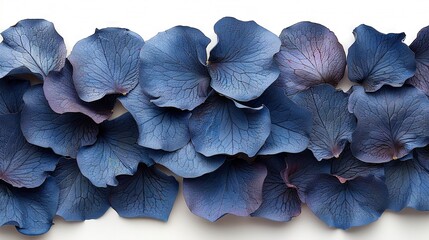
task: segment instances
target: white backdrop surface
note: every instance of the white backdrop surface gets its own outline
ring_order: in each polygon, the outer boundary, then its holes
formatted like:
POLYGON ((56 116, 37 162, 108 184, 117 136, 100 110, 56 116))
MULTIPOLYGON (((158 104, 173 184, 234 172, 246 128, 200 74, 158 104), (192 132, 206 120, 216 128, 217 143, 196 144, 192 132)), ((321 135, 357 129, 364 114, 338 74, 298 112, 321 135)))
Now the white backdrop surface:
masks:
MULTIPOLYGON (((0 31, 4 30, 18 21, 27 18, 44 18, 54 23, 57 30, 65 39, 69 52, 77 41, 92 34, 96 28, 111 27, 125 27, 138 33, 146 40, 160 32, 176 25, 188 25, 200 29, 215 42, 213 26, 216 21, 225 16, 233 16, 242 20, 254 20, 266 28, 277 34, 284 28, 297 22, 307 20, 320 23, 333 30, 346 50, 353 42, 352 30, 361 23, 370 25, 383 32, 403 32, 407 34, 406 43, 410 44, 420 29, 429 24, 429 3, 423 0, 393 1, 362 0, 350 1, 306 0, 291 1, 271 0, 218 0, 214 1, 200 0, 132 0, 120 0, 114 1, 104 0, 70 0, 66 1, 54 0, 0 0, 0 31)), ((124 240, 139 239, 156 240, 160 239, 213 240, 243 239, 247 240, 262 239, 304 239, 308 240, 315 239, 367 240, 378 239, 400 240, 409 239, 416 240, 429 238, 429 213, 423 213, 408 209, 399 213, 386 212, 378 221, 368 226, 356 228, 346 231, 329 228, 310 212, 308 208, 304 207, 301 216, 288 223, 279 223, 258 219, 227 216, 215 223, 211 223, 192 214, 188 209, 180 192, 170 217, 167 223, 146 219, 121 219, 111 208, 102 218, 81 223, 67 223, 59 218, 55 218, 55 224, 47 234, 37 237, 26 237, 17 233, 13 227, 4 227, 0 229, 0 240, 30 239, 39 240, 105 240, 116 239, 124 240)))

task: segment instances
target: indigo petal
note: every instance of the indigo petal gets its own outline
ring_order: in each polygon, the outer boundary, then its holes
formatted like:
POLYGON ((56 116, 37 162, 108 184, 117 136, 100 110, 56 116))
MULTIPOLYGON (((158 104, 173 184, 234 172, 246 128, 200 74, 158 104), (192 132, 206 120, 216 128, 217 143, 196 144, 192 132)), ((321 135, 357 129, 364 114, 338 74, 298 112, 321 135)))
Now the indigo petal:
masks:
POLYGON ((119 183, 118 186, 112 188, 111 201, 111 205, 118 213, 122 217, 130 218, 143 217, 153 218, 158 220, 167 221, 175 201, 178 191, 179 184, 173 176, 169 176, 158 170, 154 167, 148 167, 142 164, 141 164, 137 172, 132 176, 118 176, 119 183))
POLYGON ((348 112, 347 108, 349 95, 340 91, 335 90, 335 88, 327 84, 323 84, 311 88, 297 94, 293 97, 293 101, 299 105, 305 107, 312 113, 313 119, 313 125, 310 137, 310 142, 308 147, 319 161, 323 159, 329 159, 333 157, 338 157, 344 149, 346 143, 351 141, 352 134, 356 126, 356 120, 354 116, 348 112))
POLYGON ((82 221, 90 219, 96 219, 102 216, 107 211, 110 206, 109 199, 109 188, 97 188, 85 177, 81 173, 75 159, 70 159, 62 158, 52 175, 56 181, 60 189, 59 204, 58 209, 56 214, 60 216, 67 221, 82 221))
POLYGON ((198 152, 206 156, 211 156, 221 154, 234 155, 238 153, 245 153, 250 157, 255 156, 270 134, 270 114, 268 109, 264 106, 257 108, 250 108, 242 105, 232 100, 213 94, 208 98, 206 102, 194 110, 189 121, 189 125, 192 142, 198 152))
POLYGON ((96 140, 98 132, 98 126, 88 117, 79 113, 73 113, 57 114, 50 108, 48 103, 44 96, 43 90, 41 85, 37 85, 28 90, 24 96, 24 100, 25 104, 22 111, 21 126, 25 138, 32 144, 46 148, 52 148, 55 153, 64 156, 69 156, 75 158, 80 147, 93 144, 96 140))
POLYGON ((220 167, 224 163, 226 156, 222 155, 218 155, 210 157, 206 157, 200 153, 196 152, 192 142, 190 142, 180 149, 173 152, 159 151, 152 151, 148 154, 155 162, 162 165, 166 167, 173 172, 178 175, 185 178, 195 178, 207 173, 212 172, 220 167))
POLYGON ((413 52, 403 41, 405 37, 405 33, 395 34, 383 34, 371 27, 362 24, 353 30, 356 39, 349 49, 347 58, 348 68, 348 76, 351 81, 359 83, 363 85, 366 91, 370 92, 374 92, 378 90, 384 85, 388 85, 396 87, 402 86, 407 79, 413 76, 416 70, 416 63, 413 52))
POLYGON ((404 86, 400 88, 386 86, 374 93, 365 93, 362 87, 354 87, 349 100, 349 111, 355 114, 358 123, 352 139, 351 148, 353 155, 362 161, 372 163, 380 163, 387 162, 393 159, 399 159, 407 155, 415 148, 426 146, 429 142, 429 112, 425 110, 429 108, 429 101, 426 95, 419 90, 411 86, 404 86))
POLYGON ((280 73, 279 80, 274 84, 282 86, 289 96, 316 85, 327 83, 336 86, 343 77, 345 72, 346 60, 345 52, 334 33, 324 26, 316 23, 308 22, 301 22, 284 29, 280 35, 280 39, 282 43, 280 51, 275 58, 280 68, 280 73))
POLYGON ((101 99, 108 94, 121 94, 125 95, 137 85, 139 80, 139 54, 144 42, 142 38, 137 34, 127 29, 117 28, 105 28, 100 30, 97 29, 93 35, 79 41, 74 47, 69 57, 69 59, 73 67, 73 78, 76 89, 79 96, 83 101, 92 102, 101 99))
POLYGON ((96 187, 116 186, 118 182, 115 177, 119 175, 133 175, 137 170, 138 164, 141 162, 149 165, 153 163, 147 154, 147 149, 138 145, 137 142, 138 133, 137 126, 130 113, 126 113, 121 116, 112 120, 104 122, 100 125, 100 130, 97 140, 93 145, 80 148, 77 157, 77 161, 82 174, 90 180, 96 187))
POLYGON ((115 101, 108 101, 108 98, 104 98, 98 101, 89 103, 81 100, 78 95, 74 85, 72 77, 73 71, 72 66, 68 60, 63 69, 58 72, 52 72, 45 78, 43 86, 44 93, 49 105, 55 112, 60 114, 67 113, 82 113, 93 119, 96 123, 100 123, 108 119, 112 114, 115 101))
POLYGON ((217 220, 226 214, 231 214, 239 216, 248 216, 260 207, 262 200, 262 189, 264 180, 267 175, 267 171, 265 166, 259 163, 250 164, 243 160, 236 159, 227 162, 217 170, 197 178, 188 178, 184 179, 183 192, 187 206, 193 213, 212 222, 217 220))
POLYGON ((202 32, 194 28, 182 26, 176 26, 164 32, 159 33, 154 37, 145 43, 141 50, 140 57, 142 60, 140 64, 140 81, 141 85, 148 94, 157 99, 151 100, 154 104, 160 107, 174 107, 183 110, 191 110, 204 102, 210 91, 210 77, 206 65, 207 58, 206 49, 210 41, 202 32))
POLYGON ((0 79, 0 115, 20 113, 24 104, 23 100, 23 96, 26 91, 30 88, 30 82, 23 80, 17 79, 10 77, 0 79))
POLYGON ((280 73, 277 65, 274 60, 273 56, 279 51, 281 42, 277 36, 253 21, 244 22, 230 17, 225 17, 218 21, 215 25, 214 29, 218 38, 218 42, 210 53, 209 64, 209 73, 212 78, 211 85, 217 92, 234 99, 238 101, 249 101, 258 97, 276 80, 280 73))
POLYGON ((416 70, 415 75, 410 78, 407 82, 419 89, 423 91, 427 95, 429 95, 429 36, 429 27, 424 27, 426 28, 421 29, 418 34, 415 40, 411 43, 409 47, 415 54, 416 66, 416 70))
POLYGON ((150 102, 150 99, 145 94, 139 85, 126 96, 119 97, 119 100, 123 105, 133 116, 137 124, 139 132, 138 144, 145 147, 153 149, 161 149, 167 151, 174 151, 180 149, 188 143, 190 139, 190 135, 188 127, 190 112, 180 110, 172 108, 161 108, 150 102))
POLYGON ((281 173, 286 167, 286 161, 280 157, 272 157, 272 158, 264 161, 268 171, 268 173, 263 185, 263 200, 261 206, 254 213, 250 214, 255 217, 260 217, 272 220, 286 222, 297 216, 301 213, 301 202, 296 187, 288 186, 282 177, 281 173))
POLYGON ((58 187, 52 178, 48 178, 42 185, 36 188, 16 188, 4 183, 0 183, 0 226, 7 225, 14 225, 20 233, 27 235, 40 235, 45 233, 50 229, 53 224, 53 219, 58 205, 59 195, 59 191, 58 187))
POLYGON ((59 157, 52 152, 51 150, 38 147, 27 142, 22 133, 20 127, 20 116, 16 114, 9 114, 7 115, 0 115, 0 169, 0 179, 10 184, 14 187, 22 188, 23 187, 32 188, 40 186, 44 182, 47 177, 49 172, 54 170, 59 157))

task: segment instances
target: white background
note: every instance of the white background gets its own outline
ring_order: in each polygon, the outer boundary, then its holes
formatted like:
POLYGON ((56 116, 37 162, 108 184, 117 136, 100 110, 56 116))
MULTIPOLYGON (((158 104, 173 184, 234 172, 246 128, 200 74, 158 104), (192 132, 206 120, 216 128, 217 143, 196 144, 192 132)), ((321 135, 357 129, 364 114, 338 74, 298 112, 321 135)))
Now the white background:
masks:
MULTIPOLYGON (((429 24, 429 4, 424 1, 396 1, 358 0, 354 1, 302 0, 287 1, 283 0, 272 1, 268 0, 217 0, 213 1, 201 0, 178 0, 174 1, 156 0, 81 1, 75 0, 62 1, 58 0, 47 1, 37 0, 0 0, 0 31, 4 30, 18 21, 27 18, 44 18, 53 22, 57 30, 65 39, 68 50, 80 39, 91 35, 96 28, 111 27, 126 27, 138 33, 146 40, 158 33, 176 25, 188 25, 198 28, 215 41, 215 37, 212 27, 217 20, 225 16, 233 16, 242 20, 255 20, 261 25, 277 34, 284 28, 300 21, 307 20, 321 23, 334 31, 346 50, 354 40, 352 30, 361 23, 369 24, 382 32, 405 32, 407 36, 406 43, 411 43, 419 30, 429 24)), ((397 239, 429 239, 429 213, 420 213, 413 210, 406 210, 400 213, 387 212, 376 222, 370 225, 346 231, 328 228, 304 206, 302 215, 288 223, 279 223, 256 219, 227 216, 215 223, 210 223, 194 215, 188 210, 180 193, 170 217, 167 223, 146 219, 122 219, 113 210, 109 210, 101 219, 88 221, 81 223, 67 223, 59 218, 55 218, 55 224, 49 233, 39 237, 25 237, 17 233, 13 227, 4 227, 0 229, 0 240, 30 239, 59 240, 113 239, 117 240, 140 239, 154 240, 159 239, 214 240, 243 239, 249 240, 258 239, 339 239, 360 240, 383 239, 395 240, 397 239)))

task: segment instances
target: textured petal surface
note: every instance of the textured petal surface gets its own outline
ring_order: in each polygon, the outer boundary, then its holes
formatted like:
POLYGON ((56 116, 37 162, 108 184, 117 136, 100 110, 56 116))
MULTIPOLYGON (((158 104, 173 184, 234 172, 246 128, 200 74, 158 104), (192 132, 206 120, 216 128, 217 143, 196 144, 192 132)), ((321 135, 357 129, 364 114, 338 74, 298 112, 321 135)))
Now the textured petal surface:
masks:
POLYGON ((27 91, 24 97, 25 104, 22 111, 21 126, 25 138, 31 143, 38 146, 53 149, 55 153, 64 156, 76 157, 78 150, 81 146, 91 145, 95 142, 98 132, 98 126, 88 117, 82 114, 76 113, 57 114, 50 108, 48 103, 44 96, 42 86, 38 85, 27 91))
POLYGON ((179 184, 173 176, 169 176, 158 170, 154 167, 146 167, 142 163, 134 176, 118 176, 119 183, 117 187, 112 188, 111 199, 111 205, 118 213, 122 217, 130 218, 143 217, 153 218, 158 220, 167 221, 176 198, 178 191, 179 184))
POLYGON ((267 175, 267 171, 265 166, 259 163, 249 164, 243 160, 235 159, 226 163, 214 172, 202 176, 197 178, 188 179, 184 179, 184 185, 183 189, 185 200, 190 210, 195 214, 212 222, 217 220, 226 214, 231 214, 239 216, 248 216, 260 207, 262 200, 262 189, 264 180, 267 175))
POLYGON ((343 181, 346 180, 350 180, 360 176, 365 177, 371 175, 381 178, 380 179, 384 177, 384 172, 382 164, 376 164, 363 162, 359 160, 353 156, 348 144, 338 159, 332 159, 331 174, 336 176, 343 181))
POLYGON ((252 105, 259 106, 264 105, 269 109, 271 118, 271 132, 269 136, 258 154, 263 155, 270 155, 284 152, 295 153, 300 152, 306 149, 309 143, 310 134, 312 127, 312 115, 306 108, 298 106, 287 97, 282 89, 275 86, 271 86, 265 91, 263 95, 252 103, 252 105))
POLYGON ((0 115, 20 113, 24 104, 23 100, 23 96, 26 91, 30 88, 30 82, 9 77, 4 78, 0 80, 0 115))
POLYGON ((388 193, 387 188, 383 181, 373 176, 363 177, 358 177, 350 181, 342 183, 334 176, 326 175, 320 175, 306 192, 306 202, 308 206, 314 214, 331 227, 346 229, 352 227, 365 225, 377 220, 387 207, 387 199, 386 197, 388 193))
POLYGON ((42 185, 36 188, 14 188, 4 182, 0 183, 0 226, 7 225, 14 225, 20 233, 28 235, 40 235, 45 233, 50 229, 53 224, 52 222, 57 208, 59 196, 59 189, 52 178, 48 178, 42 185))
POLYGON ((10 114, 6 115, 0 115, 0 179, 10 184, 15 187, 23 187, 32 188, 40 186, 45 180, 49 172, 54 170, 59 157, 52 152, 51 150, 42 148, 29 144, 25 139, 20 128, 20 116, 15 114, 10 114))
POLYGON ((422 211, 429 211, 429 153, 428 149, 417 149, 414 154, 415 158, 407 161, 393 161, 386 164, 385 169, 386 180, 385 180, 389 193, 389 208, 395 211, 399 211, 407 207, 416 209, 422 211))
POLYGON ((133 175, 137 170, 138 164, 141 162, 151 165, 152 161, 147 154, 147 150, 137 144, 138 130, 135 122, 130 113, 126 113, 121 116, 112 120, 104 122, 100 125, 100 132, 96 141, 93 145, 82 147, 79 151, 77 157, 77 161, 82 174, 90 180, 96 187, 116 186, 118 182, 115 177, 119 175, 133 175))
POLYGON ((112 114, 115 101, 114 101, 107 97, 95 102, 88 103, 81 100, 78 95, 74 85, 72 77, 73 71, 72 66, 68 60, 63 69, 59 72, 52 72, 45 78, 43 88, 45 96, 50 106, 55 112, 60 114, 72 112, 80 112, 92 118, 96 123, 100 123, 109 118, 112 114))
POLYGON ((142 38, 137 34, 127 29, 117 28, 106 28, 99 30, 97 29, 93 35, 79 41, 74 47, 69 57, 70 62, 73 66, 73 78, 75 87, 80 98, 87 102, 91 102, 101 99, 108 94, 121 94, 125 95, 137 85, 139 80, 139 54, 144 42, 142 38))
POLYGON ((274 84, 283 86, 288 95, 291 95, 308 88, 323 83, 327 83, 336 86, 343 77, 345 72, 346 60, 345 52, 334 33, 324 26, 316 23, 308 22, 300 22, 289 27, 283 30, 280 37, 282 43, 280 51, 275 57, 280 69, 280 73, 279 80, 274 84))
POLYGON ((226 156, 224 155, 218 155, 210 157, 206 157, 200 153, 196 152, 192 142, 190 142, 180 149, 176 151, 172 152, 160 151, 151 151, 149 154, 153 161, 164 166, 179 176, 186 178, 191 178, 198 177, 202 175, 207 173, 212 172, 218 168, 225 162, 226 156))
POLYGON ((244 153, 251 157, 256 155, 270 134, 270 114, 268 109, 264 106, 257 108, 250 108, 237 103, 229 99, 214 94, 209 97, 205 103, 194 110, 190 119, 189 125, 192 141, 197 151, 206 156, 210 156, 222 154, 234 155, 238 153, 244 153))
POLYGON ((279 51, 281 42, 277 36, 253 21, 245 22, 229 17, 225 17, 218 21, 215 25, 214 29, 218 38, 218 43, 210 53, 209 64, 209 73, 212 78, 211 85, 217 92, 239 101, 248 101, 258 97, 276 80, 280 73, 278 67, 274 61, 273 56, 279 51))
POLYGON ((263 186, 263 200, 261 206, 251 216, 266 218, 275 221, 284 221, 282 222, 290 221, 294 217, 298 216, 301 212, 301 202, 296 188, 287 185, 282 176, 282 172, 286 167, 286 163, 283 157, 274 157, 263 161, 267 168, 268 173, 263 186))
POLYGON ((316 86, 295 95, 293 99, 297 104, 306 108, 312 113, 313 119, 313 127, 310 136, 310 143, 308 148, 310 149, 318 160, 327 159, 331 158, 335 156, 339 156, 348 141, 351 141, 352 134, 356 126, 356 120, 354 116, 348 112, 347 108, 349 95, 340 91, 335 90, 335 88, 327 84, 316 86))
POLYGON ((52 175, 56 181, 60 189, 59 205, 56 213, 67 221, 82 221, 90 219, 96 219, 102 216, 107 211, 110 206, 109 199, 109 188, 97 188, 85 177, 81 173, 75 159, 71 159, 61 158, 56 169, 52 175))
POLYGON ((348 68, 348 76, 351 81, 360 83, 364 86, 366 91, 373 92, 378 90, 384 85, 389 85, 397 87, 402 86, 407 79, 413 76, 416 70, 416 62, 414 58, 414 54, 407 45, 403 43, 405 37, 405 33, 395 34, 383 34, 369 26, 361 25, 353 30, 356 39, 349 49, 347 58, 348 68))
POLYGON ((190 135, 188 127, 190 112, 177 110, 172 108, 161 108, 152 104, 139 85, 126 96, 120 97, 119 100, 123 105, 133 116, 138 126, 139 134, 138 143, 142 146, 153 149, 161 149, 167 151, 174 151, 186 145, 190 139, 190 135))
POLYGON ((43 77, 47 76, 50 71, 59 71, 64 65, 67 52, 63 38, 57 32, 51 22, 40 19, 26 19, 19 22, 15 25, 2 32, 3 41, 0 45, 0 78, 10 73, 27 73, 29 72, 37 74, 43 77))
POLYGON ((378 163, 387 162, 393 159, 398 159, 403 157, 410 153, 414 148, 426 146, 429 142, 429 111, 429 101, 425 94, 419 90, 411 86, 404 86, 400 88, 395 88, 387 86, 374 93, 365 93, 362 87, 354 87, 349 100, 349 111, 355 114, 358 123, 354 133, 351 148, 353 155, 362 161, 373 163, 378 163))
POLYGON ((194 28, 182 26, 176 26, 164 32, 159 33, 154 37, 145 43, 141 51, 140 56, 142 60, 140 64, 140 81, 141 85, 148 94, 156 98, 152 102, 158 106, 163 107, 173 107, 185 110, 191 110, 205 101, 210 91, 210 77, 206 66, 207 56, 206 49, 210 41, 202 32, 194 28))
POLYGON ((415 53, 416 67, 416 71, 414 76, 410 78, 407 82, 413 85, 426 93, 426 95, 429 95, 429 27, 424 27, 426 28, 421 29, 418 34, 415 40, 409 46, 411 50, 415 53))

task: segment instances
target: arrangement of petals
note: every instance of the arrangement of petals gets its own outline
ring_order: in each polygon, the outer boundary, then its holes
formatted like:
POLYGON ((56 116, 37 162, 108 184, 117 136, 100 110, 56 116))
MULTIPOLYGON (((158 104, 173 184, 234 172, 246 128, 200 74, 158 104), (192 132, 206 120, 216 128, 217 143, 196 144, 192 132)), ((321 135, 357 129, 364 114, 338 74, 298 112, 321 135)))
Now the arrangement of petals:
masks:
POLYGON ((361 25, 354 29, 355 41, 346 53, 333 32, 323 25, 310 22, 300 22, 285 28, 279 37, 253 21, 244 21, 225 16, 213 26, 218 40, 210 50, 211 39, 198 29, 187 26, 176 26, 159 33, 146 42, 136 33, 124 28, 104 28, 77 42, 68 57, 64 41, 51 22, 40 19, 25 19, 1 33, 0 57, 0 226, 13 225, 21 234, 38 235, 46 233, 54 223, 54 217, 58 216, 67 221, 82 221, 101 218, 111 206, 123 218, 146 218, 168 221, 178 194, 182 194, 190 212, 213 223, 227 214, 244 217, 256 217, 285 223, 300 215, 304 204, 329 227, 347 229, 375 222, 386 209, 400 211, 406 207, 429 212, 429 27, 423 28, 409 47, 403 41, 405 34, 383 34, 369 26, 361 25), (347 92, 335 88, 349 80, 355 85, 347 92), (347 64, 349 77, 344 79, 347 64))

